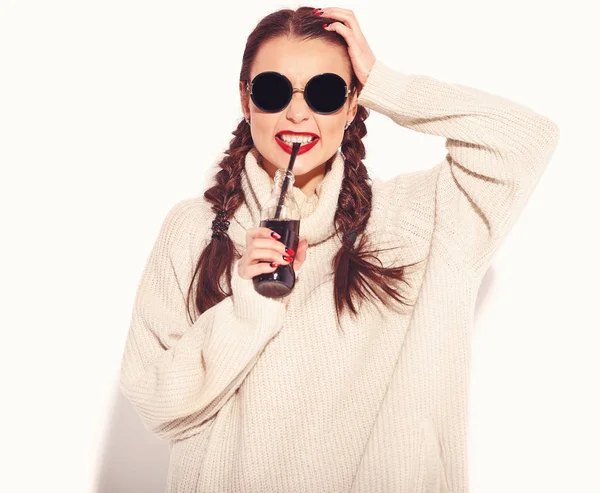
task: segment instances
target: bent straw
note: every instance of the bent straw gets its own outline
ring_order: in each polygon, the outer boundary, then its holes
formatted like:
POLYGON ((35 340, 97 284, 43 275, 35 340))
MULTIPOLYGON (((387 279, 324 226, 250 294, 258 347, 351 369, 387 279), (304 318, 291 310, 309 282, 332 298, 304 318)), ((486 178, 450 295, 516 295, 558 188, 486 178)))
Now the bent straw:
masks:
MULTIPOLYGON (((286 193, 289 185, 289 175, 287 172, 282 186, 282 190, 279 199, 275 215, 275 219, 279 219, 280 214, 284 199, 286 193)), ((290 160, 288 166, 287 171, 290 172, 292 171, 296 156, 300 147, 301 143, 294 143, 293 146, 290 160)))

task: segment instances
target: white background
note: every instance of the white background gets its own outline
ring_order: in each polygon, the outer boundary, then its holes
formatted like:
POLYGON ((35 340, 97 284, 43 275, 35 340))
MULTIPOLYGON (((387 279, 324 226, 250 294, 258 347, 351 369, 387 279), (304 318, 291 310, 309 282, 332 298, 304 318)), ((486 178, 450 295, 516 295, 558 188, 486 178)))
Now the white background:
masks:
MULTIPOLYGON (((138 280, 165 214, 178 200, 203 194, 242 114, 237 90, 241 58, 247 37, 260 18, 281 7, 296 8, 299 4, 259 1, 205 3, 186 1, 156 2, 126 0, 37 2, 0 1, 1 326, 2 330, 2 492, 155 493, 164 491, 169 448, 145 430, 131 405, 118 392, 118 372, 138 280)), ((552 118, 561 129, 560 144, 527 207, 497 253, 480 289, 473 340, 469 459, 474 493, 600 491, 597 469, 600 462, 599 393, 599 297, 598 226, 600 173, 597 143, 600 123, 597 20, 588 9, 592 2, 482 1, 383 2, 374 0, 331 5, 353 10, 375 55, 392 68, 476 87, 514 100, 552 118)), ((436 165, 446 154, 443 138, 414 132, 373 111, 368 119, 367 166, 372 176, 387 177, 436 165)))

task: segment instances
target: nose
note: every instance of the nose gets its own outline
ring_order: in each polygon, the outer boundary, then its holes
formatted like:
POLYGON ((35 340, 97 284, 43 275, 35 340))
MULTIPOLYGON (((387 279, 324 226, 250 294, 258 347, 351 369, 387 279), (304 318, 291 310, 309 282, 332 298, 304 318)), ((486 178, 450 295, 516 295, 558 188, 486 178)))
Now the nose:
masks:
POLYGON ((311 111, 304 98, 304 94, 302 89, 295 89, 290 102, 287 109, 286 116, 289 120, 293 122, 298 123, 304 120, 308 119, 311 111))

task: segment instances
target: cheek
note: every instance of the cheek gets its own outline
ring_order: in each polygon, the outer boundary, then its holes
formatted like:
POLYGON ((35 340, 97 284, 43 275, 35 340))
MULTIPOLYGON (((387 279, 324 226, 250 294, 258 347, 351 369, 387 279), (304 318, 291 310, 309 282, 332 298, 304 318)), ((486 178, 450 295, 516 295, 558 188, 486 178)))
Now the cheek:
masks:
POLYGON ((277 124, 277 120, 270 117, 270 116, 263 113, 255 114, 254 119, 252 123, 252 131, 256 137, 262 140, 268 140, 273 138, 276 132, 277 124))
POLYGON ((335 120, 331 120, 327 122, 327 124, 320 126, 320 133, 325 145, 329 147, 330 145, 334 147, 340 143, 343 137, 345 121, 343 118, 337 118, 336 116, 335 120))
POLYGON ((260 116, 252 121, 251 130, 252 138, 255 143, 263 144, 267 142, 271 134, 270 128, 268 124, 262 120, 260 116))
POLYGON ((343 125, 345 120, 343 115, 338 114, 334 115, 320 115, 316 120, 318 128, 320 134, 325 135, 335 135, 343 125))

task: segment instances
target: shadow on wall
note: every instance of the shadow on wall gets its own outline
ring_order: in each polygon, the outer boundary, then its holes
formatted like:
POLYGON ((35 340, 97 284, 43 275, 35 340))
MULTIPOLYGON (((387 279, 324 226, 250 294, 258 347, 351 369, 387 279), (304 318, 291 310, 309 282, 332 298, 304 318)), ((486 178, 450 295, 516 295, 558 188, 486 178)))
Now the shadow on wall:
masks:
MULTIPOLYGON (((145 429, 136 411, 132 405, 121 393, 117 386, 115 399, 116 403, 99 469, 96 493, 165 493, 169 459, 169 445, 167 441, 157 439, 154 435, 145 429)), ((493 267, 490 267, 483 277, 477 296, 473 327, 477 328, 478 316, 487 298, 494 280, 493 267)))
POLYGON ((104 450, 98 470, 98 478, 95 493, 165 493, 169 458, 169 445, 167 441, 160 440, 144 428, 140 418, 132 404, 122 395, 117 385, 114 411, 112 421, 108 429, 104 450))

